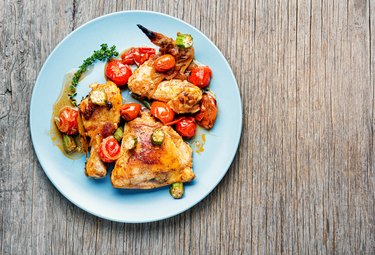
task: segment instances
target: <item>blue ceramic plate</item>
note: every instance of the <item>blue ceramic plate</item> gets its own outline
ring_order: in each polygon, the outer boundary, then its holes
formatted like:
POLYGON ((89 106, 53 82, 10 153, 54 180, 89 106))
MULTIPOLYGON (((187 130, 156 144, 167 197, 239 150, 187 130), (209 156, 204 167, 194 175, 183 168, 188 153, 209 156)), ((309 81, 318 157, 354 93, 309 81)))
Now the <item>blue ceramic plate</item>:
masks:
MULTIPOLYGON (((82 26, 70 34, 55 48, 46 61, 40 72, 33 90, 30 109, 30 126, 33 145, 41 165, 49 179, 64 196, 76 205, 86 211, 102 218, 118 222, 139 223, 161 220, 181 213, 195 205, 210 193, 221 180, 229 168, 237 150, 240 138, 242 126, 242 117, 241 100, 238 87, 234 76, 226 60, 216 46, 202 33, 190 25, 176 18, 159 13, 142 11, 128 11, 115 13, 97 18, 82 26), (184 197, 178 201, 169 196, 168 187, 151 190, 119 190, 112 187, 108 176, 100 180, 94 180, 85 176, 84 171, 85 157, 73 160, 65 157, 59 149, 52 141, 50 135, 52 108, 61 90, 65 75, 81 65, 82 61, 89 56, 104 43, 115 45, 120 51, 133 46, 150 46, 154 47, 135 24, 141 24, 151 30, 160 32, 174 38, 177 32, 187 33, 193 35, 197 61, 211 67, 213 75, 210 85, 211 90, 216 94, 219 112, 215 127, 209 131, 199 130, 196 139, 200 139, 205 134, 204 152, 198 154, 193 143, 193 168, 197 178, 186 187, 184 197)), ((95 82, 104 82, 104 63, 98 63, 90 73, 78 85, 78 99, 89 92, 88 84, 95 82)), ((127 98, 127 91, 123 91, 123 97, 127 98)))

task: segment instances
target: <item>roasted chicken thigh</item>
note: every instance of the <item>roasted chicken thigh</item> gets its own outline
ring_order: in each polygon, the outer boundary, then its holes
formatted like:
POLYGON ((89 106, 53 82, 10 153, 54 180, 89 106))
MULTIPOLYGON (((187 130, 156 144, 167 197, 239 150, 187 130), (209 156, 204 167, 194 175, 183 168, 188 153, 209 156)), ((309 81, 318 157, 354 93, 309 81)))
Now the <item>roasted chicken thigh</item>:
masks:
POLYGON ((101 161, 98 153, 98 149, 103 139, 112 134, 117 128, 120 121, 120 108, 122 104, 122 97, 119 88, 112 81, 108 81, 104 84, 95 83, 90 86, 92 90, 89 95, 80 103, 79 108, 82 117, 82 121, 86 137, 87 135, 90 139, 89 147, 91 147, 89 156, 86 161, 85 171, 86 175, 96 178, 103 178, 107 173, 107 166, 101 161), (102 103, 95 102, 91 96, 96 93, 100 94, 104 96, 102 103))
POLYGON ((161 123, 156 121, 148 112, 142 112, 141 116, 125 124, 124 133, 122 144, 120 157, 116 162, 115 166, 111 174, 111 181, 113 186, 117 188, 132 189, 151 189, 167 185, 178 182, 188 182, 194 179, 195 175, 192 170, 192 150, 188 144, 184 142, 180 135, 169 126, 165 126, 161 123), (163 141, 160 145, 156 145, 151 141, 151 137, 156 129, 161 130, 165 136, 163 141), (128 148, 128 142, 129 137, 136 140, 135 146, 128 148))

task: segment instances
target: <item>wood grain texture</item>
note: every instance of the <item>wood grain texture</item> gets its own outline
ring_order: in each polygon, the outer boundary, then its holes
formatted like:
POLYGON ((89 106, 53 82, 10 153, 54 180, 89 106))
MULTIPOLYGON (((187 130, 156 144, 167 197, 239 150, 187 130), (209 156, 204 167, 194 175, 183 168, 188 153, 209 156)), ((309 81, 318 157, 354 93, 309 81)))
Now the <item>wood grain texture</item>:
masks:
POLYGON ((101 0, 21 1, 0 0, 0 148, 0 254, 375 254, 375 157, 374 153, 375 39, 375 2, 371 0, 298 0, 170 1, 105 1, 101 0), (100 219, 83 211, 66 200, 52 185, 41 168, 32 147, 29 131, 29 106, 32 90, 40 68, 55 46, 69 33, 89 20, 111 12, 136 9, 157 11, 175 16, 195 26, 208 36, 224 54, 235 73, 241 94, 243 107, 243 134, 238 152, 226 176, 212 193, 196 206, 181 215, 159 222, 144 224, 121 224, 100 219))

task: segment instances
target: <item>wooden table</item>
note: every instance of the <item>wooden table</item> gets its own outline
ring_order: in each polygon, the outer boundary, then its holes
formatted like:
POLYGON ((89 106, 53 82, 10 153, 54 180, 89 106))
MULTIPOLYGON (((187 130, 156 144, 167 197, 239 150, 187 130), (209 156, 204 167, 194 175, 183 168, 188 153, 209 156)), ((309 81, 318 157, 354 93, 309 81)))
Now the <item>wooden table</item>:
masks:
POLYGON ((375 2, 371 0, 269 1, 252 0, 242 1, 102 1, 96 0, 74 1, 14 1, 0 0, 0 33, 0 78, 0 254, 255 254, 375 254, 375 150, 374 146, 375 44, 375 2), (180 215, 163 221, 146 224, 123 224, 107 221, 88 214, 72 204, 55 189, 41 168, 32 146, 29 130, 29 104, 34 83, 42 65, 55 46, 69 33, 93 18, 116 11, 137 9, 158 11, 178 17, 198 28, 214 42, 228 60, 238 81, 243 103, 243 133, 238 152, 226 176, 214 191, 195 207, 180 215))

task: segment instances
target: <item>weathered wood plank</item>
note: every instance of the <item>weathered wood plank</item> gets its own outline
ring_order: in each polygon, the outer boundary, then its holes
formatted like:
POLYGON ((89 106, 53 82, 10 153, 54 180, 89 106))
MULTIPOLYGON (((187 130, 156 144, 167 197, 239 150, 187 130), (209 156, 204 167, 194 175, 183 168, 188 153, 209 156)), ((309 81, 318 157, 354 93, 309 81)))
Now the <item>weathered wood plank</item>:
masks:
POLYGON ((375 5, 371 0, 331 1, 272 0, 222 1, 101 1, 62 1, 54 2, 42 0, 27 2, 2 0, 0 4, 0 50, 1 54, 0 117, 0 254, 7 254, 206 254, 375 254, 375 201, 374 136, 374 82, 375 45, 373 37, 375 25, 375 5), (88 214, 67 201, 51 184, 41 168, 33 151, 28 129, 28 114, 31 91, 38 72, 50 52, 70 32, 93 18, 116 11, 133 9, 154 10, 175 16, 199 28, 219 47, 233 69, 241 91, 243 107, 243 135, 238 153, 228 173, 218 187, 198 205, 185 213, 164 221, 146 224, 122 224, 103 220, 88 214))

